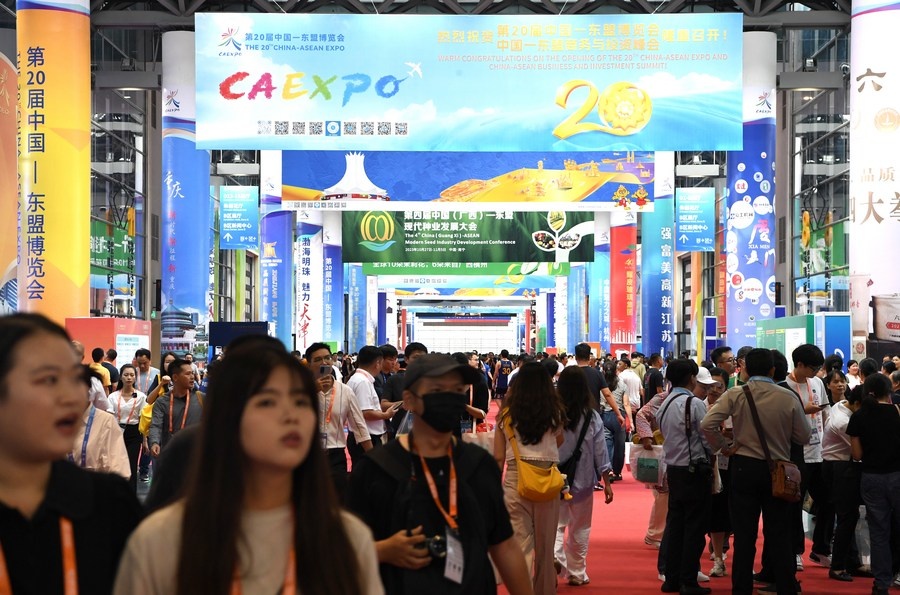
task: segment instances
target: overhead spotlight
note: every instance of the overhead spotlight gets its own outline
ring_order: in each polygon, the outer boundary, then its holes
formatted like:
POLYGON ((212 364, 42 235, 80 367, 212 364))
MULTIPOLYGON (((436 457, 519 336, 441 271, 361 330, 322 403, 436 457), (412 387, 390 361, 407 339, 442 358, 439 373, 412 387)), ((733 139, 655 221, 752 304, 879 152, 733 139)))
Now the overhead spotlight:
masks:
POLYGON ((817 72, 817 62, 815 58, 805 58, 803 63, 802 72, 817 72))

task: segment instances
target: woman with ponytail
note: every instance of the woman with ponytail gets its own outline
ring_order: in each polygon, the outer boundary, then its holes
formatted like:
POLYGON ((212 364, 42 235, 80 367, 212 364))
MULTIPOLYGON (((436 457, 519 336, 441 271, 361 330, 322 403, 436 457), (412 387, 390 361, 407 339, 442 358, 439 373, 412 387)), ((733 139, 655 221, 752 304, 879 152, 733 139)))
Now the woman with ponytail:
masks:
POLYGON ((862 498, 866 506, 866 518, 869 528, 871 547, 871 565, 875 579, 872 595, 888 595, 893 580, 891 543, 892 519, 900 518, 900 407, 891 403, 891 383, 889 378, 882 374, 874 374, 866 378, 863 387, 863 398, 860 410, 853 414, 847 426, 847 433, 851 438, 851 452, 853 460, 861 462, 861 488, 862 498))

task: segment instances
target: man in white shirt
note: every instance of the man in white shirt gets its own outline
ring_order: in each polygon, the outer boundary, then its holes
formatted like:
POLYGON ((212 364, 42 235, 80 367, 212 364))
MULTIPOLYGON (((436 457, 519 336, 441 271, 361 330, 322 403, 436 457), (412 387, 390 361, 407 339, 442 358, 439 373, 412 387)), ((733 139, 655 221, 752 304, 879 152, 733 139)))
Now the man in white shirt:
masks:
MULTIPOLYGON (((817 374, 824 363, 824 355, 816 345, 805 344, 795 348, 791 355, 794 366, 793 371, 786 378, 788 386, 799 395, 811 427, 810 441, 804 446, 804 459, 805 467, 801 476, 801 491, 804 498, 807 490, 816 503, 818 509, 810 557, 812 561, 823 566, 830 566, 831 544, 833 535, 834 517, 833 507, 828 503, 828 493, 824 485, 822 470, 823 457, 821 440, 824 433, 824 426, 827 420, 829 403, 824 384, 817 374)), ((801 534, 795 544, 796 561, 798 569, 802 569, 802 554, 805 543, 801 534)))
MULTIPOLYGON (((358 368, 346 384, 352 389, 367 426, 373 447, 381 446, 383 442, 383 437, 386 431, 385 421, 390 419, 400 404, 382 403, 375 390, 375 374, 379 374, 383 363, 382 351, 377 347, 373 346, 364 346, 359 351, 357 358, 357 364, 358 368)), ((362 446, 357 443, 355 437, 348 436, 347 447, 354 464, 364 453, 362 446)))
POLYGON ((149 394, 151 385, 156 378, 160 375, 160 371, 156 368, 151 366, 152 353, 147 349, 141 348, 135 352, 134 364, 138 371, 135 386, 137 390, 145 394, 149 394))
POLYGON ((330 347, 324 343, 314 343, 306 349, 305 358, 317 380, 321 416, 319 422, 319 438, 325 448, 337 494, 343 500, 347 482, 347 464, 345 448, 347 443, 346 428, 352 433, 356 442, 365 451, 371 450, 372 444, 366 422, 353 391, 349 386, 335 380, 331 372, 333 358, 330 347))
POLYGON ((642 381, 639 376, 632 367, 631 362, 627 359, 622 359, 617 364, 617 374, 619 381, 623 382, 626 388, 626 395, 629 401, 631 410, 633 416, 641 408, 642 381))

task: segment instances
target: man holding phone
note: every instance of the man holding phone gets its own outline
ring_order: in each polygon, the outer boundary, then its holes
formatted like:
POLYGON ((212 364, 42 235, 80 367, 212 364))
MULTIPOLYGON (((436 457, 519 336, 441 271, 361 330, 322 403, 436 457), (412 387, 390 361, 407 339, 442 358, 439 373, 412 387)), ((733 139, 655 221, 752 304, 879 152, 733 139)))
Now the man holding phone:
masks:
POLYGON ((346 488, 348 474, 345 448, 347 443, 345 428, 355 437, 355 441, 365 452, 373 447, 365 419, 352 389, 348 386, 334 379, 332 363, 333 359, 330 347, 324 343, 314 343, 306 349, 305 358, 316 379, 320 404, 319 437, 326 451, 333 481, 339 497, 343 500, 346 488))
MULTIPOLYGON (((823 458, 821 441, 828 415, 828 399, 823 381, 816 375, 824 364, 824 356, 820 348, 812 344, 804 344, 794 349, 791 355, 794 367, 786 379, 788 386, 799 395, 811 427, 810 439, 804 447, 804 468, 801 475, 801 490, 803 499, 808 491, 818 508, 810 558, 814 562, 823 566, 829 566, 834 522, 834 515, 822 473, 823 458)), ((796 562, 798 571, 803 568, 802 556, 798 554, 796 562)), ((796 546, 802 552, 803 545, 798 538, 796 546)))

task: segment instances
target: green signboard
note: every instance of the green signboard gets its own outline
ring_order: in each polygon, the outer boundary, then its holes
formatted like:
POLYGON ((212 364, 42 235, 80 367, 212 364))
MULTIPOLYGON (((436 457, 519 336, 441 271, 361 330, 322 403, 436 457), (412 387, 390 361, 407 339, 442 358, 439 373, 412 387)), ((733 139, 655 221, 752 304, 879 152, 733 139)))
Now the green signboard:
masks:
POLYGON ((99 221, 91 221, 90 261, 91 267, 91 274, 106 275, 111 271, 121 274, 132 274, 134 267, 134 242, 125 229, 99 221))
POLYGON ((460 212, 409 211, 405 212, 368 211, 364 212, 343 212, 342 245, 344 262, 357 263, 547 263, 592 262, 594 257, 594 214, 590 212, 494 212, 488 211, 460 212))

